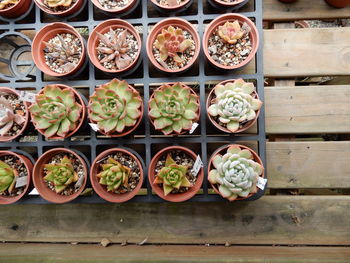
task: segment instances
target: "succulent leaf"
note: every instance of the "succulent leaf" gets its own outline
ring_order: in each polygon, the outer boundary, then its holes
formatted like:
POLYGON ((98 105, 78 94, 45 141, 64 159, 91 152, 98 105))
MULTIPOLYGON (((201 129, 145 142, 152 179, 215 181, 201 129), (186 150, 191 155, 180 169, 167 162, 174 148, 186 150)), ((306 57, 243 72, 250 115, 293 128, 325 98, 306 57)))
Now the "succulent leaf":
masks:
POLYGON ((15 185, 16 179, 18 177, 18 173, 16 169, 14 168, 13 168, 3 161, 0 160, 0 193, 2 193, 6 191, 7 189, 10 194, 11 194, 13 190, 15 185))
POLYGON ((51 8, 66 7, 70 7, 72 3, 72 0, 44 0, 44 4, 51 8))
POLYGON ((230 22, 228 21, 223 25, 218 27, 218 35, 219 35, 221 39, 230 44, 234 44, 237 43, 237 40, 243 37, 244 33, 244 31, 242 30, 240 25, 238 21, 236 19, 234 22, 230 22))
POLYGON ((12 106, 10 102, 5 97, 1 96, 0 97, 0 136, 5 136, 11 129, 16 122, 19 126, 25 122, 25 118, 21 115, 15 112, 14 111, 12 106))

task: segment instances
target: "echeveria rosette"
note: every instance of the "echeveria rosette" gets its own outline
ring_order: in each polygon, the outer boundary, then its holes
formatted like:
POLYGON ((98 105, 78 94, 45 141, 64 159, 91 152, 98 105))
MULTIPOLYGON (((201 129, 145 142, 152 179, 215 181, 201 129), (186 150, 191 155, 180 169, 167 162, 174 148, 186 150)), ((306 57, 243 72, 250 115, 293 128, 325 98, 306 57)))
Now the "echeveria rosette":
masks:
POLYGON ((127 82, 114 79, 112 81, 96 88, 94 94, 90 97, 89 108, 89 114, 90 120, 98 125, 99 130, 107 134, 122 133, 126 127, 133 127, 141 116, 142 99, 137 91, 129 87, 127 82))
POLYGON ((77 102, 75 95, 71 88, 62 88, 58 85, 49 85, 44 88, 40 94, 36 96, 36 102, 29 108, 32 118, 32 120, 36 128, 40 130, 44 130, 44 136, 49 138, 55 136, 65 138, 71 131, 75 130, 79 122, 81 115, 83 106, 77 102))
POLYGON ((6 163, 0 160, 0 193, 2 193, 6 191, 7 189, 10 194, 11 194, 15 186, 16 178, 18 177, 18 173, 17 170, 11 167, 6 163))
POLYGON ((232 201, 239 197, 247 198, 250 193, 256 193, 257 189, 257 184, 259 176, 263 173, 263 167, 258 163, 254 161, 252 153, 247 149, 242 149, 237 145, 232 145, 227 150, 226 154, 223 155, 219 154, 215 155, 212 161, 214 168, 209 172, 208 179, 213 185, 219 185, 218 189, 221 195, 231 201, 232 201))
POLYGON ((192 128, 192 124, 199 119, 199 100, 198 96, 192 93, 190 88, 180 83, 178 83, 171 85, 165 84, 154 91, 154 93, 149 102, 149 115, 153 122, 156 130, 160 130, 166 135, 174 133, 179 134, 192 128))
POLYGON ((252 96, 255 91, 255 87, 253 83, 246 82, 242 79, 238 79, 233 82, 229 82, 225 84, 219 84, 214 88, 215 98, 211 100, 211 104, 208 109, 209 115, 213 117, 217 117, 221 123, 225 124, 227 129, 231 132, 235 132, 240 129, 241 123, 247 122, 256 118, 256 112, 262 107, 262 102, 258 99, 252 96))

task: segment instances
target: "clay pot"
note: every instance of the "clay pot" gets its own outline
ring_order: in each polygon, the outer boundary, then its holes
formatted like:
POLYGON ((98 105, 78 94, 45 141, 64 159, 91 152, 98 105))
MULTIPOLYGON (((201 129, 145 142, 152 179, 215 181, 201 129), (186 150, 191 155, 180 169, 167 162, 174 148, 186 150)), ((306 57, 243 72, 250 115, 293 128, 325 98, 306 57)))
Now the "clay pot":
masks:
POLYGON ((182 202, 187 200, 193 197, 200 189, 203 182, 204 176, 204 172, 202 167, 197 176, 197 180, 194 186, 189 188, 188 192, 174 194, 170 193, 165 197, 162 186, 153 183, 155 179, 155 168, 158 161, 161 157, 165 155, 169 152, 176 150, 180 150, 184 152, 195 160, 196 160, 197 156, 194 152, 187 148, 179 146, 171 146, 163 149, 158 152, 152 159, 149 166, 148 173, 148 178, 151 185, 153 191, 160 197, 165 200, 172 202, 182 202))
POLYGON ((200 50, 200 40, 199 35, 197 31, 191 23, 181 18, 167 18, 157 23, 152 29, 149 34, 147 38, 147 42, 146 49, 148 57, 151 62, 158 70, 169 73, 176 73, 183 72, 190 68, 194 64, 198 57, 200 50), (153 45, 155 41, 157 36, 163 28, 166 28, 170 26, 178 27, 189 32, 192 36, 195 43, 196 48, 195 49, 195 53, 191 61, 189 61, 187 65, 179 69, 175 70, 165 68, 160 64, 158 62, 154 57, 153 52, 153 45))
MULTIPOLYGON (((210 92, 207 98, 206 106, 207 114, 208 117, 211 122, 215 127, 224 132, 229 133, 234 133, 223 126, 222 126, 217 122, 216 122, 214 118, 209 114, 208 109, 210 107, 212 99, 216 96, 215 95, 214 91, 216 86, 219 85, 224 85, 229 82, 233 82, 236 80, 232 79, 230 80, 226 80, 217 84, 210 92)), ((240 133, 248 129, 253 126, 256 122, 259 116, 261 108, 257 111, 256 112, 256 118, 245 123, 242 128, 238 129, 235 133, 240 133)), ((254 90, 252 97, 258 99, 259 99, 258 93, 255 91, 254 90)))
MULTIPOLYGON (((186 87, 190 89, 190 90, 193 95, 197 96, 197 103, 199 104, 199 108, 197 112, 197 118, 192 121, 194 123, 199 121, 200 117, 201 110, 200 105, 200 99, 196 92, 193 89, 182 83, 181 84, 181 85, 186 87)), ((185 134, 190 130, 184 130, 180 133, 178 133, 174 131, 174 133, 170 134, 167 135, 169 136, 175 136, 185 134)), ((149 114, 148 115, 149 119, 153 126, 155 127, 154 122, 154 121, 150 116, 149 114)), ((177 83, 175 82, 171 82, 173 83, 165 83, 164 85, 173 85, 177 83)), ((163 86, 162 84, 162 86, 158 87, 155 91, 157 90, 161 90, 163 86)), ((154 99, 154 92, 153 92, 150 98, 150 101, 153 97, 154 99)), ((150 105, 148 102, 148 113, 150 112, 150 105)), ((163 130, 159 129, 157 130, 163 132, 161 131, 163 130)))
POLYGON ((79 156, 76 152, 66 148, 56 148, 47 151, 42 155, 38 159, 34 166, 33 173, 33 179, 34 185, 36 189, 39 193, 41 197, 50 202, 59 204, 64 203, 70 202, 76 198, 81 194, 85 187, 87 180, 88 174, 88 170, 87 165, 83 158, 79 156), (49 188, 46 183, 43 179, 44 175, 44 165, 48 163, 54 156, 61 153, 72 154, 82 163, 84 172, 84 180, 79 190, 71 195, 67 196, 58 194, 54 191, 49 188))
MULTIPOLYGON (((23 102, 26 111, 25 120, 24 124, 21 130, 17 135, 13 136, 0 136, 0 142, 11 141, 15 139, 23 134, 28 125, 29 119, 30 117, 28 107, 29 107, 29 103, 27 102, 23 102)), ((1 93, 12 94, 14 94, 18 96, 19 98, 19 92, 14 89, 13 89, 6 87, 0 87, 0 96, 1 94, 1 93)))
POLYGON ((84 2, 84 0, 76 0, 76 1, 71 7, 66 10, 58 12, 54 12, 53 10, 49 8, 45 5, 43 0, 34 0, 34 1, 39 8, 44 12, 48 14, 62 17, 69 16, 74 14, 77 12, 82 8, 83 8, 84 2))
MULTIPOLYGON (((227 149, 231 146, 238 146, 242 149, 244 149, 248 150, 252 153, 253 157, 253 160, 261 165, 263 169, 263 173, 259 176, 263 178, 265 177, 264 170, 264 166, 262 161, 256 152, 251 149, 250 148, 243 145, 236 144, 232 144, 230 145, 226 145, 221 147, 214 152, 211 157, 209 161, 208 166, 207 174, 209 175, 210 170, 214 169, 213 162, 213 158, 217 155, 219 154, 224 155, 227 151, 227 149)), ((248 198, 252 196, 257 193, 259 189, 257 187, 255 192, 254 193, 250 193, 247 197, 239 197, 233 201, 239 200, 243 200, 248 198)), ((222 196, 216 184, 214 185, 208 180, 212 187, 216 193, 222 196)))
POLYGON ((96 26, 89 36, 88 43, 88 54, 91 61, 95 67, 102 71, 109 73, 120 73, 127 72, 135 67, 140 57, 141 50, 142 44, 140 35, 137 31, 131 24, 126 21, 119 19, 111 19, 103 22, 96 26), (99 43, 99 39, 96 33, 97 32, 104 34, 110 30, 110 28, 114 29, 120 28, 127 29, 129 33, 135 36, 138 43, 138 52, 136 58, 130 65, 125 68, 118 70, 114 70, 105 68, 99 61, 97 57, 97 53, 96 48, 99 43))
POLYGON ((346 7, 350 5, 350 0, 325 0, 328 4, 334 7, 338 8, 342 8, 346 7))
POLYGON ((204 34, 203 39, 203 47, 206 58, 216 67, 220 69, 231 70, 237 69, 245 66, 254 58, 256 53, 259 46, 259 33, 254 23, 248 18, 242 15, 234 13, 228 13, 230 14, 225 14, 218 17, 211 22, 207 27, 204 34), (234 22, 232 21, 238 20, 241 26, 245 23, 252 29, 249 33, 250 39, 252 45, 252 49, 250 53, 246 59, 237 65, 230 66, 226 66, 222 65, 214 60, 210 55, 208 49, 208 42, 210 37, 215 29, 229 21, 234 22))
POLYGON ((220 0, 209 0, 209 2, 216 7, 226 9, 231 9, 232 11, 232 8, 236 9, 240 8, 249 2, 249 0, 239 0, 232 2, 227 2, 220 0))
POLYGON ((157 0, 151 0, 152 4, 154 4, 155 5, 157 9, 161 10, 163 12, 167 13, 171 13, 178 12, 183 10, 193 2, 193 0, 188 0, 184 1, 176 6, 166 6, 159 4, 157 0))
POLYGON ((33 59, 37 67, 44 73, 51 76, 58 77, 64 77, 76 73, 83 65, 85 61, 86 57, 86 51, 84 43, 84 39, 82 37, 75 28, 67 24, 59 22, 55 22, 47 25, 40 29, 38 33, 35 36, 32 43, 32 53, 33 59), (58 34, 62 34, 63 33, 69 33, 78 37, 82 45, 82 54, 77 66, 71 71, 66 73, 58 73, 53 71, 47 66, 45 61, 44 54, 45 45, 42 41, 47 42, 58 34))
POLYGON ((6 151, 0 151, 0 156, 12 155, 20 159, 22 163, 24 163, 26 169, 28 174, 27 179, 27 183, 23 192, 19 195, 13 197, 7 196, 0 196, 0 204, 10 204, 14 203, 22 198, 28 191, 31 187, 31 178, 32 174, 33 164, 30 159, 23 155, 15 153, 16 152, 6 151))
POLYGON ((102 6, 98 0, 91 0, 94 5, 99 9, 105 12, 106 12, 110 13, 114 15, 127 13, 128 12, 132 9, 133 9, 137 2, 137 0, 130 0, 128 4, 122 8, 114 9, 109 9, 102 6))
POLYGON ((27 12, 30 7, 31 3, 31 0, 19 0, 18 3, 17 3, 11 7, 6 9, 0 10, 0 16, 2 16, 8 18, 15 18, 19 17, 27 12))
MULTIPOLYGON (((84 101, 81 96, 74 88, 67 86, 63 84, 53 84, 63 89, 68 88, 72 90, 78 103, 81 105, 82 105, 82 111, 80 119, 78 124, 74 130, 67 134, 67 136, 63 138, 59 136, 54 136, 47 138, 50 139, 58 140, 67 138, 73 135, 79 130, 83 123, 85 119, 86 115, 86 109, 84 101)), ((45 130, 36 128, 43 136, 45 136, 44 134, 45 130)), ((43 93, 43 88, 38 94, 38 95, 43 93)), ((34 121, 33 124, 35 127, 34 121)), ((30 116, 32 117, 32 113, 30 116)))
POLYGON ((114 148, 105 151, 98 155, 94 161, 91 167, 90 174, 90 180, 93 188, 96 193, 102 198, 107 201, 115 203, 120 203, 125 202, 133 198, 139 191, 142 185, 144 177, 143 168, 140 161, 135 155, 128 151, 124 149, 120 148, 114 148), (137 185, 133 191, 121 194, 112 193, 107 191, 106 186, 100 184, 97 175, 100 171, 99 161, 103 159, 107 156, 117 152, 121 152, 132 157, 136 161, 138 166, 140 170, 140 176, 139 181, 137 185))

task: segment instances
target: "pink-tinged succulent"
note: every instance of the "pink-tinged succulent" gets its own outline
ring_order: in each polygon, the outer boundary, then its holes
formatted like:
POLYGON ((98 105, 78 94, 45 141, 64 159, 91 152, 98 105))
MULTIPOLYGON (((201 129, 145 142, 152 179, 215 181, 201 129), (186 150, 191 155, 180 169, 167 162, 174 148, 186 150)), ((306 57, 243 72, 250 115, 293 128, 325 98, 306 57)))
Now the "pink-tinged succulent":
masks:
POLYGON ((238 39, 242 38, 244 34, 244 32, 241 27, 238 21, 237 20, 233 22, 231 22, 227 21, 223 26, 219 26, 218 28, 218 32, 217 32, 221 39, 230 44, 234 44, 237 43, 238 39))
POLYGON ((15 122, 19 125, 23 124, 25 122, 25 118, 21 115, 17 113, 15 113, 11 104, 8 100, 3 97, 0 97, 0 136, 4 136, 10 131, 14 124, 15 122))

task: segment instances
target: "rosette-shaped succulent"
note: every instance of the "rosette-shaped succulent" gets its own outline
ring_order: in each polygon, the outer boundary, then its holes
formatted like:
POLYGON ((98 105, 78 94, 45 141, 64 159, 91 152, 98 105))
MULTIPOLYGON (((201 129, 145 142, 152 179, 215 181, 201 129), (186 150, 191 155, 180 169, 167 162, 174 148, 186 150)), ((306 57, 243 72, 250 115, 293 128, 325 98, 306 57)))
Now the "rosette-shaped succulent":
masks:
POLYGON ((224 25, 218 27, 218 31, 217 32, 220 38, 226 42, 230 44, 234 44, 237 43, 238 39, 242 38, 244 34, 244 32, 241 27, 238 21, 237 20, 233 22, 231 22, 227 21, 224 25))
POLYGON ((109 157, 107 161, 107 163, 101 165, 102 169, 102 171, 96 176, 100 179, 99 182, 102 185, 106 185, 107 189, 107 191, 115 191, 121 186, 127 187, 131 169, 125 166, 124 166, 117 161, 110 157, 109 157))
POLYGON ((138 92, 130 87, 126 81, 121 81, 117 79, 113 79, 112 81, 96 88, 94 94, 90 97, 89 108, 89 113, 91 121, 97 123, 99 130, 107 134, 111 134, 116 132, 121 133, 124 131, 125 127, 133 127, 141 116, 140 108, 142 107, 142 100, 138 92))
POLYGON ((11 167, 7 164, 4 162, 0 160, 0 193, 2 193, 6 191, 7 189, 10 194, 11 194, 15 186, 16 178, 18 177, 18 173, 17 170, 11 167))
POLYGON ((34 124, 37 129, 45 130, 44 133, 45 137, 52 137, 56 135, 60 137, 65 138, 70 131, 73 131, 76 127, 82 112, 82 106, 76 100, 75 95, 71 88, 62 88, 57 85, 47 85, 40 94, 36 96, 36 101, 29 109, 34 124))
POLYGON ((193 122, 197 121, 199 117, 199 100, 198 96, 192 93, 190 88, 180 83, 177 83, 172 85, 164 84, 155 91, 149 102, 149 117, 153 120, 155 128, 162 131, 166 136, 174 132, 180 134, 184 130, 190 130, 192 126, 193 122))
POLYGON ((208 113, 213 117, 218 117, 219 121, 225 125, 230 132, 236 132, 240 128, 240 124, 254 119, 256 118, 256 112, 262 107, 262 103, 259 99, 255 99, 252 95, 255 90, 255 87, 253 83, 246 83, 243 79, 238 79, 233 82, 229 82, 224 85, 218 85, 214 88, 214 92, 216 96, 211 102, 211 104, 208 109, 208 113))
POLYGON ((219 184, 219 191, 223 197, 232 201, 239 197, 247 197, 250 193, 254 193, 258 190, 256 186, 259 177, 262 173, 263 169, 261 165, 253 160, 253 155, 248 149, 242 149, 238 145, 233 145, 228 148, 227 153, 222 156, 219 154, 214 157, 212 162, 215 169, 210 170, 208 177, 209 181, 214 185, 219 184))
POLYGON ((21 115, 17 113, 14 112, 13 108, 8 100, 3 97, 0 97, 0 136, 5 136, 11 129, 14 123, 16 123, 19 125, 23 124, 25 122, 25 118, 21 115))
POLYGON ((72 0, 44 0, 44 4, 51 8, 64 7, 70 7, 72 3, 72 0))
POLYGON ((165 167, 162 168, 156 176, 154 181, 153 184, 163 184, 163 189, 165 197, 166 196, 174 189, 180 189, 180 187, 192 187, 192 185, 187 178, 186 175, 188 168, 187 166, 181 165, 176 164, 176 163, 172 158, 170 154, 168 154, 166 158, 165 167))
POLYGON ((43 180, 51 182, 54 184, 55 191, 57 194, 61 193, 64 189, 72 183, 77 182, 79 178, 78 175, 74 170, 73 164, 72 163, 70 159, 66 156, 60 161, 62 162, 58 163, 50 164, 45 164, 44 167, 47 171, 47 173, 43 180))

